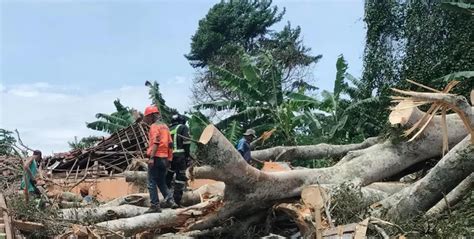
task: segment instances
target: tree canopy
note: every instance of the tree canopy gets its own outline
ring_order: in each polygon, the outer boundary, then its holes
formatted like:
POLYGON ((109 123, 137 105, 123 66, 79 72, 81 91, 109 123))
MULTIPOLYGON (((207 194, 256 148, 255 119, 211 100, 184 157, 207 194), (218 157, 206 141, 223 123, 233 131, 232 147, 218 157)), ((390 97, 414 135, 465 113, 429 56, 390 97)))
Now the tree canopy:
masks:
POLYGON ((201 75, 196 76, 193 90, 196 96, 195 101, 202 102, 208 99, 214 100, 223 99, 235 99, 240 97, 225 89, 219 82, 220 78, 208 69, 212 66, 218 66, 242 77, 240 69, 240 59, 245 54, 255 57, 263 52, 270 53, 282 69, 283 74, 282 83, 289 87, 295 88, 301 85, 310 86, 308 79, 302 77, 306 73, 305 68, 316 62, 323 56, 319 55, 311 55, 310 48, 304 46, 300 36, 302 29, 298 26, 293 28, 289 22, 280 32, 271 29, 275 23, 280 22, 285 14, 285 10, 279 11, 277 6, 272 6, 272 1, 245 1, 222 1, 211 8, 204 19, 200 20, 198 29, 191 39, 191 51, 186 56, 192 66, 201 71, 201 75))

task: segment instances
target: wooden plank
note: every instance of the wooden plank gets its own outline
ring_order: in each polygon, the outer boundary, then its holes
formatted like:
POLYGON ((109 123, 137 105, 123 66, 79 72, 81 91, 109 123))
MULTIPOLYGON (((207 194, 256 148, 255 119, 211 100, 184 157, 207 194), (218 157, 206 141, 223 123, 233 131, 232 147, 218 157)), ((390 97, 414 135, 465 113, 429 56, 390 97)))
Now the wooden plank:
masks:
POLYGON ((351 223, 353 224, 348 224, 336 227, 337 228, 332 228, 324 230, 323 229, 322 235, 323 233, 323 237, 327 237, 341 234, 341 231, 343 234, 347 233, 351 233, 356 231, 356 226, 357 228, 358 223, 351 223))
POLYGON ((5 209, 7 208, 4 196, 2 195, 4 194, 0 194, 0 212, 2 212, 3 218, 5 237, 7 239, 13 239, 14 237, 13 231, 12 229, 11 220, 9 216, 7 211, 3 209, 5 209))
POLYGON ((362 239, 366 238, 366 233, 369 221, 369 218, 366 219, 359 223, 356 227, 354 238, 355 239, 362 239))
POLYGON ((21 231, 25 231, 32 232, 38 230, 40 230, 44 228, 44 225, 40 223, 25 221, 17 220, 13 220, 13 224, 15 228, 21 231))
POLYGON ((312 185, 307 187, 306 187, 302 190, 301 197, 302 198, 304 203, 309 206, 313 208, 315 212, 316 236, 317 239, 322 239, 322 236, 323 237, 321 232, 322 228, 322 224, 321 211, 325 204, 323 194, 327 194, 326 193, 323 188, 322 188, 318 186, 312 185))

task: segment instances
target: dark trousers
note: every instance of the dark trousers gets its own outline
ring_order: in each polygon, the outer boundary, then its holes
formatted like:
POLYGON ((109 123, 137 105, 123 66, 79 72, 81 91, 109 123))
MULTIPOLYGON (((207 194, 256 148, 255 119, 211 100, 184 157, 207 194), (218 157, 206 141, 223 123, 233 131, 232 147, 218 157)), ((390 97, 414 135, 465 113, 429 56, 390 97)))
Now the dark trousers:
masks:
POLYGON ((161 158, 153 157, 154 163, 152 166, 148 165, 148 188, 150 196, 151 204, 153 206, 159 206, 159 199, 157 189, 157 185, 165 200, 170 198, 170 194, 168 188, 166 184, 166 174, 167 170, 166 163, 167 158, 161 158))
POLYGON ((171 163, 171 166, 167 173, 166 179, 166 183, 169 188, 173 188, 173 197, 176 203, 180 204, 182 198, 183 192, 186 186, 187 181, 186 174, 187 163, 184 154, 175 154, 171 163), (176 177, 173 185, 173 179, 176 174, 176 177))

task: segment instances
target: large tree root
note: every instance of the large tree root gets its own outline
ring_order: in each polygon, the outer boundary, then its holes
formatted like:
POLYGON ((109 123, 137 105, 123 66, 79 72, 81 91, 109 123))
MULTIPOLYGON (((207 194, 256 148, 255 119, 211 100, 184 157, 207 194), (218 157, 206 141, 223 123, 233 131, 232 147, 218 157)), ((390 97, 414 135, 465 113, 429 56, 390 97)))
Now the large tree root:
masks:
POLYGON ((408 187, 373 206, 377 210, 373 213, 376 215, 382 215, 389 219, 398 220, 403 218, 407 218, 415 216, 425 212, 437 202, 442 199, 443 195, 449 192, 474 171, 474 146, 470 144, 470 136, 468 136, 447 153, 441 160, 425 177, 408 187))

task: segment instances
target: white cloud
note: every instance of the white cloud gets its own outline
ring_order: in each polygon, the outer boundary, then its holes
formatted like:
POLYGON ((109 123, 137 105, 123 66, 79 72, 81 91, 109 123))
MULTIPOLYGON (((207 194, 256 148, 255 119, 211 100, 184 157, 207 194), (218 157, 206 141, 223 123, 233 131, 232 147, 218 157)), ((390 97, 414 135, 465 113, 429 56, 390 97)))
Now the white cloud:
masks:
POLYGON ((182 85, 187 83, 191 81, 189 78, 182 76, 176 76, 172 78, 167 80, 166 83, 169 85, 182 85))
MULTIPOLYGON (((94 92, 83 92, 71 91, 72 87, 57 86, 39 82, 34 84, 8 85, 0 85, 0 126, 9 130, 19 129, 24 142, 32 147, 43 150, 45 154, 69 150, 67 142, 73 140, 75 135, 79 138, 91 135, 102 135, 101 133, 86 128, 85 122, 95 121, 94 115, 99 112, 110 113, 114 111, 113 100, 119 98, 123 104, 141 111, 150 103, 148 96, 148 88, 144 86, 126 86, 94 92)), ((182 84, 163 84, 160 89, 168 105, 176 108, 181 112, 189 108, 189 86, 182 84)))

